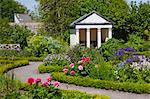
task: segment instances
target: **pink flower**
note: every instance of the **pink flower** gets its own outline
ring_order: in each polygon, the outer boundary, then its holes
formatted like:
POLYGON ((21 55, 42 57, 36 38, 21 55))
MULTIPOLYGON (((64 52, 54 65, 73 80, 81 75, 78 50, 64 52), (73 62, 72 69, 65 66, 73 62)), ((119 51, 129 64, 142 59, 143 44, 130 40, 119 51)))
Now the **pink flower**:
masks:
POLYGON ((73 71, 71 71, 70 74, 73 75, 76 73, 73 71))
POLYGON ((49 82, 43 82, 42 85, 45 86, 49 85, 49 82))
POLYGON ((70 66, 72 68, 74 68, 74 63, 71 63, 70 66))
POLYGON ((37 82, 41 82, 41 78, 38 78, 34 81, 37 82))
POLYGON ((63 69, 63 71, 65 74, 68 73, 68 69, 63 69))
POLYGON ((85 62, 85 59, 87 58, 83 57, 82 58, 82 62, 85 62))
POLYGON ((83 70, 83 66, 81 65, 79 65, 78 68, 79 70, 83 70))
POLYGON ((56 81, 52 84, 56 87, 58 87, 60 84, 60 82, 56 81))
POLYGON ((27 82, 31 85, 34 83, 34 78, 30 77, 30 79, 29 77, 27 82))
POLYGON ((88 57, 84 59, 88 62, 90 61, 90 58, 88 57))
POLYGON ((47 81, 50 82, 52 81, 50 80, 54 79, 50 76, 48 78, 47 76, 47 81))

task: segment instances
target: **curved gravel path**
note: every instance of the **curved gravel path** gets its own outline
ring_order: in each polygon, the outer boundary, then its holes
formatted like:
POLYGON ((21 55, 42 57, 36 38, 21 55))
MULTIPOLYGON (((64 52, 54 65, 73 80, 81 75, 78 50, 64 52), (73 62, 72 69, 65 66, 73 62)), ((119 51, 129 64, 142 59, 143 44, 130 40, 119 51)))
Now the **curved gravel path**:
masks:
MULTIPOLYGON (((98 89, 87 87, 75 86, 75 85, 60 83, 62 84, 58 87, 61 89, 72 90, 79 90, 83 92, 86 92, 92 94, 100 94, 109 95, 111 99, 150 99, 150 94, 139 94, 124 92, 118 91, 108 90, 102 89, 98 89)), ((30 77, 35 77, 35 78, 39 77, 45 80, 45 78, 46 78, 50 75, 47 73, 41 74, 40 75, 38 71, 38 67, 41 63, 42 65, 42 62, 30 62, 29 65, 22 67, 16 68, 11 70, 6 74, 11 75, 13 71, 15 78, 22 81, 22 82, 26 82, 27 78, 30 77)))

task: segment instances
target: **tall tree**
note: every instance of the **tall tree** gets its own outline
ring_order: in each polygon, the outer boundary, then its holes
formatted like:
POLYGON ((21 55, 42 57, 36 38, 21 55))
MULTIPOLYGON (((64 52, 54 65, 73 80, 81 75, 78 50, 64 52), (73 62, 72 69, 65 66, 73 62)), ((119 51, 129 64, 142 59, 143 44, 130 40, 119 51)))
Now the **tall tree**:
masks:
POLYGON ((14 0, 0 0, 0 18, 7 18, 10 20, 8 21, 13 21, 14 17, 14 13, 22 13, 27 12, 27 8, 22 5, 16 1, 14 0))
POLYGON ((129 7, 125 0, 87 0, 39 0, 42 12, 43 20, 45 24, 45 28, 50 34, 54 36, 63 35, 64 31, 68 30, 69 28, 69 24, 75 20, 76 19, 87 13, 88 13, 94 10, 103 15, 107 17, 112 20, 114 27, 114 33, 116 37, 119 35, 123 35, 121 34, 125 32, 124 24, 125 26, 125 21, 129 13, 129 7))

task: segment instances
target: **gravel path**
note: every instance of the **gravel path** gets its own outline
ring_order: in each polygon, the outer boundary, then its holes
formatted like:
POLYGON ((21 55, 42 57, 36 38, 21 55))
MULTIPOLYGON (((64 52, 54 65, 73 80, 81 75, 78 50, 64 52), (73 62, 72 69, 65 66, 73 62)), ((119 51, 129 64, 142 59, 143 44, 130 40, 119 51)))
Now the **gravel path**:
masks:
MULTIPOLYGON (((150 99, 150 94, 137 94, 125 92, 115 91, 112 90, 98 89, 88 87, 84 87, 78 86, 68 84, 60 83, 62 84, 58 87, 61 89, 72 90, 80 90, 80 91, 89 93, 94 94, 100 94, 109 95, 111 99, 150 99)), ((16 79, 23 81, 21 82, 26 82, 27 78, 30 77, 35 77, 35 78, 39 77, 45 80, 45 78, 46 78, 50 75, 47 73, 41 74, 40 75, 38 71, 38 67, 41 63, 42 65, 42 62, 30 62, 29 65, 22 67, 16 68, 12 70, 10 70, 7 74, 11 75, 12 73, 13 72, 16 79)))

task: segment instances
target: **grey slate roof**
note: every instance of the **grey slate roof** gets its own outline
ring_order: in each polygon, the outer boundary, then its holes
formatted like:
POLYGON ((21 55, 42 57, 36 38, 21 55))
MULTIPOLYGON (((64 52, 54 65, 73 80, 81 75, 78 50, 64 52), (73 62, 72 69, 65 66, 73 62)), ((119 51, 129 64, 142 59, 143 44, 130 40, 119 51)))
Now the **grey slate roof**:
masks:
POLYGON ((27 14, 16 14, 16 16, 20 22, 32 22, 32 21, 31 17, 27 14))
MULTIPOLYGON (((103 18, 107 21, 109 22, 107 23, 102 23, 105 24, 112 24, 111 20, 109 20, 95 11, 93 11, 89 13, 84 15, 76 20, 70 24, 70 27, 75 27, 76 24, 80 24, 78 23, 80 22, 88 17, 94 13, 103 18)), ((93 25, 98 23, 92 23, 89 25, 93 24, 93 25)), ((84 22, 84 24, 85 24, 85 23, 84 22)), ((81 25, 82 25, 82 24, 81 23, 81 25)))

